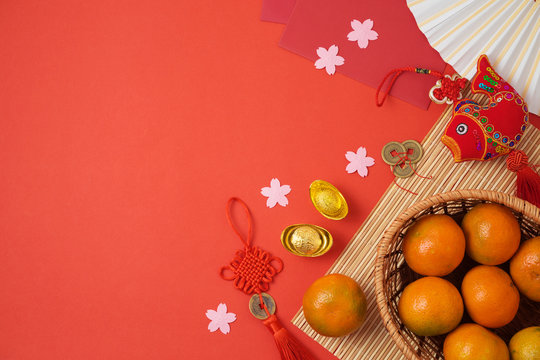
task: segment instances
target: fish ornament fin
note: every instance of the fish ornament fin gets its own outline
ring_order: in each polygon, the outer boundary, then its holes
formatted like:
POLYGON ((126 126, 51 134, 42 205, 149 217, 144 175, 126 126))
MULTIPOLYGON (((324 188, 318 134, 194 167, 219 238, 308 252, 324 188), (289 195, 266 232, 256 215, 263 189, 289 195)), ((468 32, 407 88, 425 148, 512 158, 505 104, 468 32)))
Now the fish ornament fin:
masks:
POLYGON ((498 93, 504 91, 508 91, 517 94, 514 88, 495 71, 489 61, 486 55, 481 55, 477 62, 477 72, 471 81, 471 91, 474 93, 482 93, 491 98, 498 93))

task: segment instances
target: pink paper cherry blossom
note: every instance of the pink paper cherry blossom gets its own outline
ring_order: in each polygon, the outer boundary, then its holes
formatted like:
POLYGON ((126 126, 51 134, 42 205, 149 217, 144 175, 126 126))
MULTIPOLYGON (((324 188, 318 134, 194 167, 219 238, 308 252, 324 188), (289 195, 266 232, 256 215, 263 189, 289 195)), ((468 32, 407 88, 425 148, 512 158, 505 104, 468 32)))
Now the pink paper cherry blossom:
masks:
POLYGON ((236 314, 227 312, 227 305, 221 302, 218 306, 217 311, 210 309, 206 311, 206 317, 211 320, 208 326, 209 331, 214 332, 218 329, 224 334, 228 334, 230 331, 230 327, 229 323, 235 322, 236 318, 236 314))
POLYGON ((260 190, 262 195, 268 197, 266 205, 270 208, 272 208, 277 204, 278 204, 284 207, 288 205, 288 200, 285 196, 290 193, 291 189, 290 185, 280 185, 280 181, 276 178, 273 178, 270 183, 270 187, 264 187, 260 190))
POLYGON ((324 47, 320 47, 315 51, 320 58, 315 62, 315 66, 317 69, 321 69, 325 68, 326 72, 330 75, 334 74, 336 70, 336 66, 344 65, 344 58, 337 55, 339 50, 337 45, 331 45, 327 51, 324 47))
POLYGON ((356 153, 349 150, 345 155, 346 158, 350 163, 347 165, 346 170, 348 173, 352 173, 357 172, 362 177, 368 176, 368 171, 367 167, 373 166, 375 162, 373 158, 367 156, 367 150, 363 147, 359 147, 356 153))
POLYGON ((349 41, 357 41, 360 48, 367 48, 369 40, 374 40, 378 39, 378 33, 372 29, 373 25, 373 21, 370 19, 366 19, 363 23, 357 20, 351 21, 351 26, 354 30, 347 35, 349 41))

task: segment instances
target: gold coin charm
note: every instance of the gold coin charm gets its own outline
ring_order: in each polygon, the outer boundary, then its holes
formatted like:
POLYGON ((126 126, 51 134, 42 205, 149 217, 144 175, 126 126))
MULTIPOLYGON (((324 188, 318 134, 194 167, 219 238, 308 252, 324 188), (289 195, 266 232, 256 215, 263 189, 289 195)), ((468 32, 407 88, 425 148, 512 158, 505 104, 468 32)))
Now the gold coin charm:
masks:
POLYGON ((330 233, 325 229, 316 225, 306 224, 298 224, 294 225, 291 225, 284 229, 281 235, 281 242, 285 249, 295 255, 309 257, 316 257, 324 254, 332 247, 333 239, 330 233))
POLYGON ((423 149, 420 143, 414 140, 407 140, 402 143, 405 148, 407 152, 407 156, 411 163, 416 163, 418 162, 422 159, 423 155, 423 149))
POLYGON ((412 163, 409 163, 409 161, 405 162, 407 163, 400 164, 393 167, 393 172, 396 177, 403 178, 407 178, 411 176, 414 172, 416 168, 416 164, 412 163))
POLYGON ((348 206, 346 200, 338 189, 331 184, 323 180, 314 180, 310 186, 309 191, 311 200, 315 207, 321 214, 327 218, 335 220, 343 219, 348 213, 348 206))
POLYGON ((404 157, 407 150, 404 145, 395 141, 387 143, 382 149, 381 154, 384 162, 390 165, 394 165, 400 162, 400 160, 404 157), (397 154, 401 152, 401 155, 397 154))
MULTIPOLYGON (((258 319, 263 320, 267 319, 268 316, 264 308, 261 306, 259 296, 258 294, 254 294, 250 299, 249 304, 249 309, 252 315, 258 319)), ((275 313, 276 309, 276 305, 274 300, 269 294, 265 293, 261 293, 262 298, 265 305, 271 315, 275 313)))

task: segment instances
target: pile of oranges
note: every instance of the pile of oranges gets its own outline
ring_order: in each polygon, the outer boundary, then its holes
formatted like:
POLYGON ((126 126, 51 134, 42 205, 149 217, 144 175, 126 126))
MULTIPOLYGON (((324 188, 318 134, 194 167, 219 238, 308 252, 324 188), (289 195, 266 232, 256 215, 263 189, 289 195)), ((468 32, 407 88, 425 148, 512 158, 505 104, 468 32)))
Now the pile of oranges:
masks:
MULTIPOLYGON (((540 237, 521 240, 521 229, 511 210, 501 205, 489 203, 475 205, 464 217, 460 226, 449 215, 433 214, 422 217, 408 229, 402 244, 403 255, 408 266, 423 277, 407 285, 403 291, 398 306, 398 313, 404 325, 418 336, 433 336, 447 334, 443 351, 446 360, 461 359, 527 359, 540 359, 540 326, 533 326, 522 330, 513 336, 508 346, 501 338, 488 329, 503 327, 512 321, 517 314, 520 303, 520 294, 536 302, 540 302, 540 237), (462 264, 465 254, 477 264, 465 273, 459 289, 443 277, 451 274, 462 264), (465 310, 474 323, 461 323, 465 310), (509 268, 509 273, 502 268, 509 268)), ((537 319, 540 325, 540 315, 536 314, 537 319)))

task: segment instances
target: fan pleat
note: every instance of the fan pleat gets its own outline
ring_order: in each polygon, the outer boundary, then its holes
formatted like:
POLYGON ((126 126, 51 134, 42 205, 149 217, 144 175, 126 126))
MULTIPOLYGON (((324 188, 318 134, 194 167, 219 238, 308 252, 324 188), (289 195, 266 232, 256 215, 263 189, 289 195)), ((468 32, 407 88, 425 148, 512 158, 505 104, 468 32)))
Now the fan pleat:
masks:
POLYGON ((431 45, 441 54, 442 58, 464 77, 471 79, 476 72, 476 61, 481 54, 486 54, 499 74, 513 85, 516 90, 527 100, 531 112, 540 114, 540 100, 538 96, 540 89, 540 11, 538 2, 533 1, 495 0, 484 1, 466 0, 455 1, 439 0, 408 0, 407 3, 417 22, 420 29, 426 36, 431 45))

